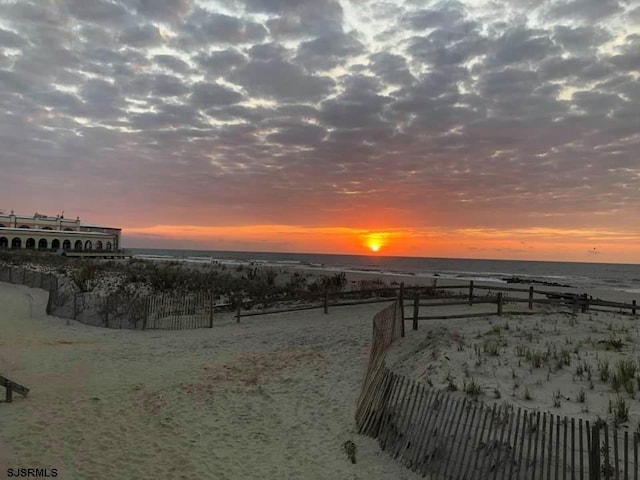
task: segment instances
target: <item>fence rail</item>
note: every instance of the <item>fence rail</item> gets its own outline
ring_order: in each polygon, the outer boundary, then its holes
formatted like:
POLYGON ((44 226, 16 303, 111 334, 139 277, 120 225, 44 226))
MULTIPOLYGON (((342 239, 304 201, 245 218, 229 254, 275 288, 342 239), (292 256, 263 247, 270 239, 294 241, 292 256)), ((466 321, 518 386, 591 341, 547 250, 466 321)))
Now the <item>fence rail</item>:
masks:
POLYGON ((57 275, 33 271, 27 268, 11 266, 0 266, 0 281, 46 290, 49 294, 46 310, 47 314, 69 319, 73 319, 89 325, 111 328, 140 329, 188 329, 213 327, 213 316, 215 307, 212 294, 173 295, 165 294, 139 297, 122 293, 104 296, 89 292, 66 292, 59 288, 57 275))
POLYGON ((602 311, 611 311, 592 308, 598 306, 627 310, 633 315, 637 314, 637 304, 635 299, 631 303, 615 302, 591 298, 586 294, 561 293, 542 290, 537 290, 532 286, 527 289, 504 287, 478 286, 471 280, 469 284, 440 286, 431 290, 425 295, 423 288, 406 287, 404 292, 413 292, 413 315, 404 319, 413 320, 412 329, 417 330, 419 321, 426 320, 481 317, 490 313, 466 313, 456 314, 420 315, 420 308, 442 307, 483 304, 495 304, 497 316, 507 313, 511 315, 526 315, 533 312, 534 305, 558 305, 571 307, 575 314, 579 310, 583 313, 593 310, 602 311), (515 311, 504 312, 505 303, 527 303, 529 312, 515 311), (506 297, 503 292, 511 292, 528 293, 527 298, 519 297, 506 297), (468 290, 467 294, 442 295, 445 290, 468 290), (475 295, 475 290, 497 291, 495 296, 486 295, 482 296, 475 295), (544 295, 548 298, 539 298, 534 295, 544 295))
POLYGON ((638 432, 623 431, 599 421, 591 423, 586 419, 563 416, 504 405, 490 407, 482 402, 445 391, 438 391, 392 371, 385 363, 386 353, 395 340, 404 334, 404 329, 397 326, 403 322, 399 298, 395 305, 388 306, 374 317, 370 357, 357 406, 355 418, 359 433, 376 438, 382 449, 395 459, 420 475, 438 479, 561 480, 639 479, 638 457, 640 438, 638 432))
MULTIPOLYGON (((572 294, 527 288, 476 285, 472 280, 467 284, 437 286, 435 278, 432 286, 389 287, 352 291, 324 291, 289 297, 278 297, 255 300, 246 300, 237 295, 233 302, 222 305, 212 305, 212 293, 175 296, 159 296, 137 297, 114 294, 104 297, 88 292, 64 293, 58 287, 58 279, 56 275, 38 272, 22 267, 0 266, 0 281, 21 284, 49 291, 47 312, 64 318, 72 318, 88 324, 113 328, 154 329, 184 329, 210 327, 214 324, 212 318, 215 309, 235 306, 235 315, 237 323, 243 317, 289 312, 321 308, 327 313, 329 308, 392 301, 399 296, 401 305, 405 296, 413 296, 413 316, 406 319, 413 319, 413 330, 418 329, 418 321, 451 318, 468 318, 487 315, 488 313, 468 313, 458 314, 420 315, 420 308, 482 304, 496 304, 496 315, 503 315, 504 303, 528 303, 529 310, 533 310, 533 304, 549 304, 571 306, 574 312, 586 312, 595 307, 614 308, 631 311, 634 316, 637 312, 636 300, 631 303, 613 302, 590 298, 585 294, 572 294), (507 297, 503 292, 528 293, 528 297, 507 297), (488 295, 476 295, 479 290, 488 291, 488 295), (452 290, 466 293, 447 293, 452 290), (540 298, 535 295, 543 295, 548 298, 540 298), (286 302, 286 306, 277 305, 286 302)), ((505 313, 522 315, 527 312, 511 311, 505 313)))

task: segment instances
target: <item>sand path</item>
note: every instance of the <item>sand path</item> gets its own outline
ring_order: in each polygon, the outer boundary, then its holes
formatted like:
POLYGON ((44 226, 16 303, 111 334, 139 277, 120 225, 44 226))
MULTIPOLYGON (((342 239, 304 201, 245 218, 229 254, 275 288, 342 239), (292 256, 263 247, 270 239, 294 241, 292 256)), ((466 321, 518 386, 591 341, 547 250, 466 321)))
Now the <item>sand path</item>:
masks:
POLYGON ((329 315, 314 311, 248 318, 236 325, 231 318, 218 318, 213 329, 174 332, 107 330, 45 315, 46 292, 0 282, 0 373, 33 389, 27 400, 17 395, 12 404, 0 403, 0 479, 10 467, 56 467, 63 479, 162 479, 166 478, 247 479, 412 479, 419 478, 382 453, 374 440, 354 434, 353 414, 368 353, 372 317, 384 304, 334 308, 329 315), (349 439, 358 444, 357 465, 350 464, 340 446, 349 439))

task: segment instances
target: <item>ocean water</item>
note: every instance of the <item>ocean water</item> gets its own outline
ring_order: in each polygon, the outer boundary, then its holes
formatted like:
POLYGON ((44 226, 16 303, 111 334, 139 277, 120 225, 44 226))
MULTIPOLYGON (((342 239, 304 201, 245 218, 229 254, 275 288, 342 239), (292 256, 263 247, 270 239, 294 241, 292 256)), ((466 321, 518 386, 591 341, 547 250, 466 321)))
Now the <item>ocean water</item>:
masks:
POLYGON ((541 282, 550 282, 578 288, 600 288, 640 293, 640 265, 622 264, 526 261, 405 257, 284 253, 149 249, 131 248, 125 250, 136 257, 157 260, 171 260, 198 263, 210 263, 215 262, 231 265, 252 263, 267 266, 318 268, 329 270, 376 273, 381 275, 390 274, 399 274, 423 277, 438 277, 454 279, 498 282, 507 283, 507 279, 514 277, 541 282))

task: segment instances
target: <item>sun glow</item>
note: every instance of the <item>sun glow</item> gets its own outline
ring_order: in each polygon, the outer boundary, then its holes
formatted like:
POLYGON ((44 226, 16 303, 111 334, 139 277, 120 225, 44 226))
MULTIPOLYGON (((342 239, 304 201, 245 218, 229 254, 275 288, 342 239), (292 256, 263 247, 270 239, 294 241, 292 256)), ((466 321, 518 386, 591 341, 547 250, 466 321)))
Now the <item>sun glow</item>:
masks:
POLYGON ((387 234, 383 233, 369 233, 366 237, 365 244, 368 249, 375 253, 379 252, 386 244, 387 234))

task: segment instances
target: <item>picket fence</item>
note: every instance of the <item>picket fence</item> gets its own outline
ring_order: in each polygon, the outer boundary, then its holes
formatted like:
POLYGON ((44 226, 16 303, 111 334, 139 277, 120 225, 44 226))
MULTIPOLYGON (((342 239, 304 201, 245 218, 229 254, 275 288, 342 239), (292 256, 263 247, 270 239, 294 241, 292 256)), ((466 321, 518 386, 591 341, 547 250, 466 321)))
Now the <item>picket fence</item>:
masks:
POLYGON ((370 357, 355 415, 356 424, 360 433, 377 439, 382 449, 407 467, 425 477, 440 479, 522 479, 561 480, 639 479, 638 456, 640 441, 638 433, 620 429, 603 421, 593 422, 583 419, 512 407, 507 404, 490 406, 478 400, 453 392, 436 390, 392 371, 385 363, 386 352, 396 339, 404 335, 402 309, 397 301, 374 316, 370 357))

